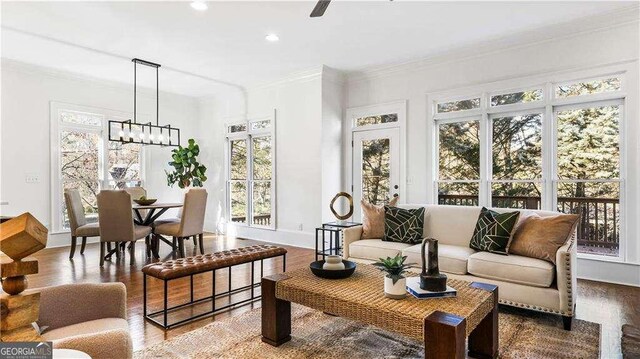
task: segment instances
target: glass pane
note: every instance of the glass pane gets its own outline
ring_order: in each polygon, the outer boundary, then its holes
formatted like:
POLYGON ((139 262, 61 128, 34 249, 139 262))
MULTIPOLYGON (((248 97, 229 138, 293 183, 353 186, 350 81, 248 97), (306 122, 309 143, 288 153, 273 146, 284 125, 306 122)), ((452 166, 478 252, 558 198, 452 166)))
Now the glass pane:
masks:
POLYGON ((542 184, 535 182, 502 182, 498 183, 494 182, 492 185, 492 207, 530 209, 541 209, 541 200, 542 184))
POLYGON ((231 221, 239 223, 247 223, 247 183, 244 181, 233 181, 230 183, 231 203, 231 221))
POLYGON ((578 82, 564 85, 560 85, 555 88, 555 94, 557 98, 562 98, 607 92, 616 91, 620 90, 621 84, 621 79, 616 77, 612 78, 578 82))
POLYGON ((390 140, 387 138, 368 140, 362 140, 362 198, 372 204, 381 205, 388 202, 389 198, 390 184, 390 140))
POLYGON ((542 157, 541 149, 542 145, 541 114, 524 115, 496 118, 493 121, 493 142, 492 146, 493 170, 493 179, 533 179, 541 177, 542 157))
POLYGON ((619 178, 619 163, 620 159, 619 148, 619 106, 601 106, 581 109, 562 111, 557 113, 558 138, 557 143, 558 173, 559 179, 606 179, 619 178))
POLYGON ((441 103, 437 103, 437 113, 444 113, 451 112, 460 111, 479 108, 480 106, 480 98, 471 99, 441 103))
POLYGON ((480 169, 479 158, 480 145, 479 144, 479 121, 468 121, 464 122, 443 124, 439 125, 439 179, 452 180, 475 179, 479 179, 479 173, 480 169))
POLYGON ((479 203, 478 199, 479 193, 479 184, 476 182, 458 182, 454 183, 438 183, 438 204, 445 205, 477 206, 479 203))
POLYGON ((379 124, 397 122, 398 120, 398 115, 394 113, 395 114, 388 114, 373 116, 369 116, 358 118, 356 119, 355 124, 357 127, 361 126, 379 124))
POLYGON ((61 178, 73 180, 80 179, 84 179, 96 182, 99 178, 99 152, 101 137, 99 133, 94 133, 75 131, 61 131, 60 136, 60 168, 61 178))
POLYGON ((62 206, 62 229, 69 229, 69 219, 64 198, 64 191, 67 189, 78 189, 80 195, 86 218, 88 223, 97 223, 98 219, 97 194, 100 190, 98 181, 84 180, 78 181, 62 181, 62 190, 60 194, 62 206))
POLYGON ((136 181, 140 181, 141 157, 142 145, 134 144, 125 144, 118 142, 109 142, 108 161, 108 170, 110 183, 113 183, 114 188, 125 188, 127 182, 136 181))
POLYGON ((577 227, 578 252, 614 256, 618 256, 620 237, 619 233, 620 219, 620 207, 619 203, 620 193, 620 186, 618 182, 562 182, 558 182, 558 211, 566 213, 581 213, 581 218, 577 227))
POLYGON ((491 106, 497 106, 513 104, 521 103, 525 103, 539 101, 543 99, 543 93, 542 89, 536 89, 534 90, 517 92, 497 95, 491 96, 491 106))
POLYGON ((103 117, 102 115, 87 113, 72 111, 65 110, 59 112, 59 118, 62 123, 73 124, 77 124, 93 126, 102 127, 102 121, 103 117))
POLYGON ((253 225, 270 226, 271 222, 271 181, 266 181, 264 182, 255 182, 253 185, 253 197, 252 201, 253 209, 253 225))
POLYGON ((229 133, 242 132, 247 131, 247 125, 245 124, 235 124, 237 125, 232 125, 228 126, 228 131, 229 133))
POLYGON ((271 136, 265 137, 255 137, 252 139, 253 145, 253 180, 267 180, 271 179, 272 171, 271 136))
POLYGON ((263 121, 259 121, 253 122, 251 124, 251 128, 252 130, 263 129, 270 127, 270 120, 261 120, 263 121))
POLYGON ((230 179, 234 180, 239 179, 247 179, 247 141, 243 139, 241 140, 231 140, 230 143, 230 179))

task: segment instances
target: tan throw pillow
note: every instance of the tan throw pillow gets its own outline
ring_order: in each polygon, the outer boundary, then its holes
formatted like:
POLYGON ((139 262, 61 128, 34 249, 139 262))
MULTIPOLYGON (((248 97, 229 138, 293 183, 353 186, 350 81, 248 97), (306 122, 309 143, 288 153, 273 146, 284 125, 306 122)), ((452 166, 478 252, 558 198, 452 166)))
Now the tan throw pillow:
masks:
MULTIPOLYGON (((363 216, 363 230, 362 239, 380 239, 384 237, 384 232, 385 214, 384 205, 378 206, 369 203, 364 200, 361 200, 361 205, 363 216)), ((396 206, 399 197, 395 197, 388 202, 388 206, 396 206)))
POLYGON ((545 260, 555 264, 557 250, 566 243, 573 233, 578 223, 579 215, 573 214, 566 214, 548 217, 542 217, 536 214, 529 216, 516 229, 513 240, 509 248, 509 254, 513 254, 545 260))

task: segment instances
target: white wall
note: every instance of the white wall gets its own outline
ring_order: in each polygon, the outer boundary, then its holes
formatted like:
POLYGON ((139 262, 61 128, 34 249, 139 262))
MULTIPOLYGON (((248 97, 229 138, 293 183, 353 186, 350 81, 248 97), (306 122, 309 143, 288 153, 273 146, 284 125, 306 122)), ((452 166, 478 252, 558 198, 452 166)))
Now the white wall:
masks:
POLYGON ((234 92, 202 102, 202 132, 207 134, 205 139, 214 152, 209 154, 213 167, 220 171, 216 179, 207 184, 210 194, 207 210, 213 212, 207 219, 207 228, 220 228, 230 234, 245 238, 257 239, 308 247, 313 246, 313 228, 321 223, 321 185, 322 181, 321 160, 321 127, 321 96, 322 84, 319 70, 283 80, 282 81, 250 89, 245 93, 234 92), (275 109, 276 113, 275 125, 276 129, 276 230, 257 229, 224 223, 226 199, 223 191, 217 191, 212 188, 224 188, 224 151, 225 145, 223 124, 244 119, 261 118, 272 115, 275 109))
MULTIPOLYGON (((592 31, 500 49, 489 49, 479 46, 476 52, 471 49, 425 61, 378 69, 352 75, 348 77, 346 108, 384 103, 397 100, 407 100, 407 192, 406 203, 434 203, 431 173, 433 160, 432 126, 428 120, 427 94, 437 92, 508 79, 575 69, 580 69, 638 59, 639 28, 637 20, 592 31)), ((639 202, 639 176, 636 169, 640 167, 638 139, 638 71, 632 71, 631 97, 627 102, 633 108, 627 108, 628 138, 630 142, 628 148, 627 179, 628 201, 631 207, 627 214, 627 239, 628 248, 626 262, 640 264, 640 242, 637 224, 640 220, 640 212, 635 204, 639 202)), ((640 267, 617 264, 606 264, 580 259, 578 273, 583 277, 640 285, 640 267)))
MULTIPOLYGON (((50 102, 54 101, 131 113, 133 94, 131 86, 86 78, 2 59, 1 136, 1 163, 2 185, 0 191, 0 199, 10 203, 1 207, 2 214, 14 215, 29 211, 45 225, 51 229, 50 138, 50 102), (40 183, 25 183, 25 176, 28 172, 40 176, 40 183)), ((160 123, 169 123, 180 128, 183 142, 197 135, 198 123, 198 103, 194 98, 164 93, 160 93, 160 123)), ((164 171, 170 158, 170 149, 147 146, 145 155, 146 187, 150 195, 167 201, 182 201, 182 191, 177 188, 171 189, 167 187, 164 171)), ((138 98, 141 112, 155 116, 155 92, 142 91, 138 98)), ((69 245, 69 233, 50 236, 48 246, 69 245)))

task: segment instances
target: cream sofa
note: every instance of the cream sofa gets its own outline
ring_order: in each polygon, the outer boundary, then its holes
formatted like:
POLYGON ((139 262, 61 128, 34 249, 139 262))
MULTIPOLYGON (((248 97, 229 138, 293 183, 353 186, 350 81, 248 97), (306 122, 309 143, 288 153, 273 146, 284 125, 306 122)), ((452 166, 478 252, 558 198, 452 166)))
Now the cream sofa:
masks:
MULTIPOLYGON (((543 260, 515 255, 503 255, 486 252, 478 252, 468 247, 481 209, 477 207, 436 205, 398 205, 402 208, 412 208, 425 207, 424 238, 438 238, 440 271, 446 273, 448 277, 470 281, 479 281, 499 286, 499 303, 523 308, 562 315, 565 329, 570 330, 575 306, 576 278, 575 270, 576 256, 575 233, 556 253, 556 265, 543 260)), ((370 263, 382 257, 394 256, 400 253, 408 257, 407 263, 421 264, 420 254, 422 246, 392 242, 385 242, 380 239, 362 239, 362 226, 357 226, 344 230, 344 257, 359 262, 370 263)), ((530 210, 520 210, 523 217, 534 212, 541 217, 559 215, 557 212, 530 210)), ((493 209, 498 212, 512 211, 515 209, 493 209)))

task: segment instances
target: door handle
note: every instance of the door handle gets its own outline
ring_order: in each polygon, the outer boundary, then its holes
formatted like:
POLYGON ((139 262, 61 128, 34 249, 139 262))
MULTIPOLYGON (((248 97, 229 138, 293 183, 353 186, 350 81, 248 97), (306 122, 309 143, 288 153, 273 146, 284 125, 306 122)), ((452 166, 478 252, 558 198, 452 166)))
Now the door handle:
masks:
POLYGON ((398 193, 394 193, 393 196, 394 197, 398 197, 399 196, 398 193))
POLYGON ((398 185, 394 185, 394 189, 398 189, 400 187, 398 185))

